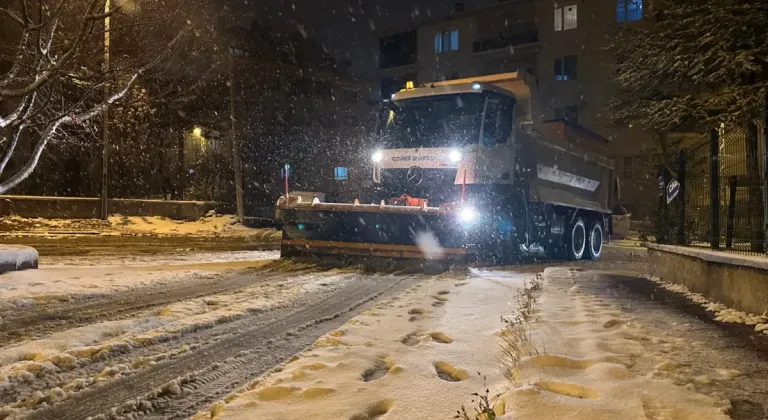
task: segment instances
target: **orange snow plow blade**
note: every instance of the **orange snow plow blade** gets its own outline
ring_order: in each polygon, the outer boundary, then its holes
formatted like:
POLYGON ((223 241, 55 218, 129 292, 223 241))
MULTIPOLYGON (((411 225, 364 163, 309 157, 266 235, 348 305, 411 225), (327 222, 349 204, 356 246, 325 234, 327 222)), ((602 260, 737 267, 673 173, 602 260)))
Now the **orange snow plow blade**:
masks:
MULTIPOLYGON (((277 216, 283 235, 281 246, 281 257, 286 258, 306 256, 327 256, 343 259, 348 256, 355 259, 430 260, 452 263, 464 263, 470 253, 466 245, 466 233, 457 221, 455 213, 447 207, 427 207, 422 200, 421 206, 395 205, 375 205, 332 203, 280 203, 277 208, 277 216)), ((407 197, 411 203, 419 200, 407 197)))
POLYGON ((429 255, 422 251, 420 247, 409 245, 397 245, 366 243, 332 241, 289 239, 282 239, 281 247, 284 254, 305 254, 314 255, 318 254, 335 255, 344 255, 368 257, 377 257, 403 259, 426 259, 444 261, 463 260, 467 254, 466 249, 460 248, 442 248, 437 255, 429 255))

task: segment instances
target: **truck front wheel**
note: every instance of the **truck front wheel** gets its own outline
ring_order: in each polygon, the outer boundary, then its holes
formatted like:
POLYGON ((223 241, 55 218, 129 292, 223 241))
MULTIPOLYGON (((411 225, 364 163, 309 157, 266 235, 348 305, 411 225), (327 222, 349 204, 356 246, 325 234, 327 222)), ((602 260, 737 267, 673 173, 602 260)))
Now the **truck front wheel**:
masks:
POLYGON ((581 218, 577 218, 568 226, 565 244, 567 257, 571 260, 580 260, 583 256, 585 251, 587 240, 586 230, 584 220, 581 218))

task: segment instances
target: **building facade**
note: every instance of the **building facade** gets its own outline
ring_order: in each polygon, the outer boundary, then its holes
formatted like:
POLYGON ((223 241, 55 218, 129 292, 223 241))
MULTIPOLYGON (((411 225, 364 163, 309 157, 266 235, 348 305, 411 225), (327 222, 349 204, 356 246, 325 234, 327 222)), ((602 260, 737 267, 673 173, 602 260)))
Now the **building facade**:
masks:
POLYGON ((363 154, 356 155, 367 138, 375 85, 350 74, 344 64, 329 56, 316 41, 298 32, 280 32, 254 21, 249 28, 229 27, 229 53, 232 58, 234 91, 233 96, 237 135, 242 146, 243 166, 247 194, 256 207, 271 205, 284 190, 286 170, 288 164, 288 186, 291 190, 318 191, 334 197, 354 196, 363 173, 359 169, 363 154))
POLYGON ((451 15, 441 19, 420 22, 416 27, 398 29, 380 36, 380 61, 381 93, 385 98, 404 86, 407 79, 422 84, 434 81, 517 71, 529 73, 535 82, 533 107, 534 127, 542 131, 541 122, 563 119, 587 128, 608 140, 607 153, 615 162, 622 203, 637 218, 646 218, 652 209, 656 192, 654 179, 649 177, 647 151, 656 145, 651 134, 638 129, 612 124, 609 104, 617 89, 611 84, 613 56, 606 48, 619 25, 644 25, 643 17, 651 6, 650 0, 568 0, 556 2, 552 0, 511 0, 487 8, 465 11, 460 3, 451 15))

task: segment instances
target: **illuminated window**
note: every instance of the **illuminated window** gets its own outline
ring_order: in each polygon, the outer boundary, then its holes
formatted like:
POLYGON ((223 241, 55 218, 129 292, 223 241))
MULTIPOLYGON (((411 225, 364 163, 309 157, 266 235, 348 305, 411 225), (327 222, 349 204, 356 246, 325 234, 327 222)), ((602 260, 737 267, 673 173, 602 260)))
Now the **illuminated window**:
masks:
POLYGON ((334 176, 335 180, 348 180, 348 168, 344 167, 335 167, 334 170, 334 176))
POLYGON ((459 49, 459 34, 457 29, 453 29, 451 30, 443 31, 435 33, 434 38, 434 53, 441 53, 451 51, 455 51, 459 49))
POLYGON ((642 0, 616 0, 616 22, 628 22, 641 20, 643 16, 643 4, 642 0))
POLYGON ((554 9, 554 30, 557 31, 568 30, 577 28, 577 5, 571 5, 562 7, 554 9))
POLYGON ((250 56, 250 52, 245 50, 233 48, 229 47, 229 54, 233 56, 250 56))

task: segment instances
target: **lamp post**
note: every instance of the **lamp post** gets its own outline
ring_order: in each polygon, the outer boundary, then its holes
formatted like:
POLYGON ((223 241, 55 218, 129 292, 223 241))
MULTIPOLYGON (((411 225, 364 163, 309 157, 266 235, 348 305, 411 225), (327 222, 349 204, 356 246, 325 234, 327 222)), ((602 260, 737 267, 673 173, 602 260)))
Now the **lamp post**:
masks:
MULTIPOLYGON (((103 93, 105 102, 102 114, 103 122, 102 164, 101 197, 101 218, 105 221, 108 217, 108 169, 109 147, 109 111, 108 107, 109 91, 109 83, 105 80, 103 93)), ((104 10, 106 15, 104 19, 104 25, 105 29, 104 36, 104 60, 103 67, 105 75, 105 79, 107 79, 110 66, 110 20, 111 0, 105 0, 105 6, 104 10)))
POLYGON ((234 60, 233 55, 234 51, 231 47, 228 52, 229 69, 230 77, 230 108, 231 130, 231 142, 235 180, 236 205, 237 215, 237 219, 241 224, 244 223, 244 203, 243 194, 242 171, 240 159, 240 149, 236 133, 235 100, 234 60))

